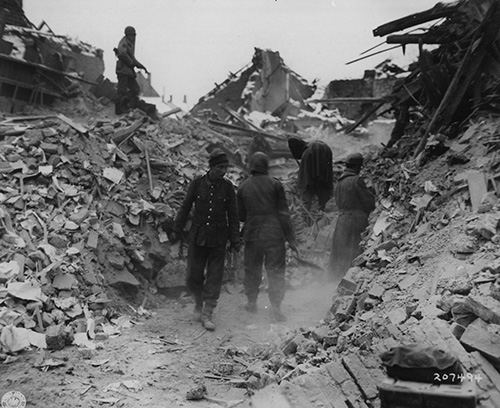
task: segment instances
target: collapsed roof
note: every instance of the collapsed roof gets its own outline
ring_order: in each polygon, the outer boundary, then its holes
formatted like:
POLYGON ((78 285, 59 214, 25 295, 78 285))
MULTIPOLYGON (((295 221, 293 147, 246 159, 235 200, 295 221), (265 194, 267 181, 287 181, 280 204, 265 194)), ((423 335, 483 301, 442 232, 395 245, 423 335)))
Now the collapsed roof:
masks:
POLYGON ((470 118, 481 110, 500 111, 500 26, 500 0, 462 0, 451 3, 438 3, 433 8, 386 23, 373 31, 375 36, 387 36, 386 43, 400 44, 404 47, 408 44, 418 44, 420 52, 418 61, 410 67, 410 74, 400 82, 378 107, 385 102, 390 102, 403 119, 397 126, 398 131, 395 137, 401 137, 408 122, 408 108, 420 110, 424 119, 420 125, 422 136, 415 151, 415 157, 423 150, 430 134, 445 131, 452 123, 461 126, 470 118), (429 28, 425 29, 420 27, 416 30, 395 34, 418 25, 435 20, 439 20, 429 28), (428 50, 423 47, 427 44, 438 47, 428 50))
POLYGON ((92 84, 103 75, 104 71, 103 51, 89 44, 61 35, 54 34, 44 21, 38 29, 27 19, 22 8, 22 0, 0 0, 0 96, 11 101, 12 107, 6 110, 16 111, 15 105, 19 102, 27 103, 50 103, 54 98, 72 95, 75 91, 75 85, 71 80, 92 84))
POLYGON ((285 107, 290 100, 294 101, 304 106, 304 100, 313 95, 315 90, 315 85, 310 83, 287 66, 277 51, 255 48, 255 52, 251 63, 243 68, 235 74, 231 73, 227 79, 201 98, 190 112, 196 116, 208 111, 221 117, 227 115, 221 105, 234 110, 242 108, 248 111, 257 111, 274 113, 285 107))

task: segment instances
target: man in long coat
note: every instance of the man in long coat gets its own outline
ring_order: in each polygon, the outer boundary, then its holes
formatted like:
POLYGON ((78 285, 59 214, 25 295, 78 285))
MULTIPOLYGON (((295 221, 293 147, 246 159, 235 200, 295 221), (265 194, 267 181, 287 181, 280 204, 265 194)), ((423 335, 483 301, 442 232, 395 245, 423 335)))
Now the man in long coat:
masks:
POLYGON ((335 198, 339 213, 333 237, 332 251, 330 257, 330 275, 333 280, 341 280, 351 265, 354 258, 360 254, 360 249, 359 244, 361 239, 361 235, 368 225, 368 217, 375 207, 375 199, 374 195, 367 187, 364 181, 359 175, 363 162, 363 158, 361 154, 357 153, 348 157, 346 161, 346 169, 339 179, 335 189, 335 198))
POLYGON ((268 175, 269 160, 267 155, 261 152, 255 152, 250 159, 250 168, 251 176, 241 184, 237 193, 238 207, 240 219, 244 224, 244 265, 245 269, 244 286, 248 302, 245 309, 254 314, 257 310, 257 299, 262 276, 263 265, 265 266, 269 284, 268 293, 271 306, 271 317, 277 321, 287 320, 281 310, 281 305, 285 291, 285 267, 286 255, 285 240, 289 243, 291 249, 297 252, 295 237, 291 222, 284 189, 280 181, 268 175))
POLYGON ((317 140, 308 143, 296 137, 291 137, 288 141, 289 148, 296 161, 300 160, 297 186, 307 209, 311 208, 314 197, 317 197, 320 210, 324 210, 326 204, 333 194, 333 179, 332 152, 329 146, 324 142, 317 140))
POLYGON ((195 303, 195 319, 200 320, 207 330, 214 330, 213 313, 218 301, 222 284, 227 241, 231 243, 231 250, 238 251, 240 246, 239 225, 235 189, 232 183, 224 177, 229 163, 226 154, 220 149, 215 149, 210 156, 208 173, 193 180, 190 184, 185 198, 175 220, 174 227, 174 233, 171 241, 176 242, 185 225, 190 211, 194 204, 194 211, 190 233, 188 255, 187 286, 194 297, 195 303))

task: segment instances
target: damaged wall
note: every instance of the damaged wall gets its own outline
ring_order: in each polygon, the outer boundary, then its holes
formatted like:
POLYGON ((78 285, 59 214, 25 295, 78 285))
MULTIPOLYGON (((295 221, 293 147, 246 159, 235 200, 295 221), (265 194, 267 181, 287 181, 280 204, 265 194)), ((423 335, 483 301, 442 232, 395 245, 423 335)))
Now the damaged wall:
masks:
POLYGON ((6 25, 3 40, 12 43, 12 49, 6 54, 15 58, 24 60, 30 62, 42 64, 59 71, 70 72, 75 72, 81 75, 83 79, 94 82, 104 73, 103 51, 83 42, 75 40, 65 36, 17 26, 6 25))
MULTIPOLYGON (((375 78, 375 71, 366 70, 363 78, 357 79, 334 80, 329 83, 325 91, 324 99, 328 99, 340 97, 383 97, 392 91, 393 87, 398 79, 393 77, 381 78, 375 78)), ((338 109, 342 115, 351 119, 357 119, 373 107, 373 103, 367 102, 354 102, 346 103, 339 102, 329 105, 338 109)))
POLYGON ((13 25, 25 27, 32 27, 33 25, 28 19, 25 15, 23 9, 23 4, 22 0, 0 0, 0 26, 2 23, 13 25))
POLYGON ((303 105, 303 100, 309 98, 315 92, 315 86, 310 84, 303 78, 292 70, 285 64, 277 51, 263 50, 256 48, 251 65, 243 68, 237 74, 232 74, 221 84, 216 84, 216 87, 205 96, 201 98, 191 111, 193 115, 198 115, 205 111, 209 111, 223 118, 228 114, 222 109, 220 105, 236 110, 244 108, 250 111, 273 112, 283 106, 291 99, 303 105))
POLYGON ((312 87, 302 78, 288 68, 284 63, 278 52, 267 50, 262 50, 256 49, 255 55, 253 61, 257 70, 252 76, 243 94, 250 111, 270 112, 274 112, 284 105, 290 99, 302 102, 313 94, 312 87))

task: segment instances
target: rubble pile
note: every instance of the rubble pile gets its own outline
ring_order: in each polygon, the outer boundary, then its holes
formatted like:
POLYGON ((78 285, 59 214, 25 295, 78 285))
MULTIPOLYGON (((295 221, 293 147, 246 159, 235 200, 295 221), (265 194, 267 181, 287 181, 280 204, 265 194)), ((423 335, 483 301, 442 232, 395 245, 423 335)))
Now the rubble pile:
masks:
POLYGON ((497 23, 500 17, 500 6, 496 0, 464 0, 450 3, 438 3, 433 8, 389 22, 376 28, 373 32, 375 36, 387 36, 386 42, 390 44, 401 44, 403 48, 410 44, 419 44, 420 50, 419 60, 410 66, 408 76, 395 85, 393 92, 382 100, 375 108, 379 108, 386 103, 390 103, 396 112, 397 122, 387 147, 393 147, 405 134, 411 137, 403 138, 392 154, 402 157, 412 153, 415 158, 426 149, 435 149, 436 145, 449 138, 453 138, 463 131, 469 119, 480 116, 482 112, 498 112, 500 105, 499 27, 497 23), (438 20, 427 29, 420 27, 416 33, 414 27, 434 20, 438 20), (425 45, 437 46, 429 50, 425 49, 425 45), (401 32, 408 29, 413 29, 407 32, 401 32))
POLYGON ((378 355, 400 344, 416 343, 431 345, 453 353, 459 358, 467 374, 464 387, 472 381, 482 406, 493 406, 499 400, 500 344, 500 202, 498 195, 500 161, 496 150, 489 144, 491 129, 500 130, 500 119, 485 119, 473 124, 459 139, 462 151, 470 159, 465 163, 448 165, 453 150, 419 168, 415 162, 381 158, 367 164, 365 171, 378 193, 379 203, 363 241, 365 249, 339 284, 330 310, 323 323, 316 327, 304 328, 291 333, 278 348, 269 347, 264 358, 249 352, 241 354, 252 368, 240 373, 249 389, 275 382, 280 384, 279 391, 269 386, 265 392, 280 392, 290 399, 298 387, 305 393, 314 393, 303 384, 314 383, 312 390, 326 390, 318 379, 332 376, 330 387, 337 387, 341 400, 354 406, 377 406, 378 387, 386 377, 378 355))
MULTIPOLYGON (((59 348, 83 333, 92 332, 92 338, 105 337, 106 319, 113 317, 116 305, 113 292, 106 290, 110 285, 129 298, 142 286, 167 287, 178 281, 183 269, 171 258, 177 258, 179 249, 169 247, 167 232, 173 216, 183 197, 187 183, 204 168, 208 156, 207 149, 219 142, 221 137, 190 120, 181 121, 165 119, 158 124, 150 121, 138 111, 118 120, 97 119, 87 128, 72 121, 62 114, 5 118, 0 124, 0 170, 3 180, 0 195, 1 238, 0 243, 0 343, 3 352, 16 352, 29 346, 59 348)), ((238 178, 235 171, 230 177, 238 178)))

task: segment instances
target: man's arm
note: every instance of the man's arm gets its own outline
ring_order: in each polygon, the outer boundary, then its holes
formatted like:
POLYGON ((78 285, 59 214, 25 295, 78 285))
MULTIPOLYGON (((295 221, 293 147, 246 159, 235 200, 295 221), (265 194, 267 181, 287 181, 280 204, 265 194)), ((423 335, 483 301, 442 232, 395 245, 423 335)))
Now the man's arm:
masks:
POLYGON ((239 224, 238 211, 235 190, 234 192, 234 187, 231 182, 228 182, 227 189, 227 194, 228 202, 227 213, 229 226, 230 238, 230 242, 238 248, 239 246, 239 224))
POLYGON ((278 180, 276 184, 277 188, 277 203, 278 217, 284 233, 286 240, 290 243, 295 245, 296 241, 294 230, 292 224, 290 215, 287 203, 284 189, 281 183, 278 180))
POLYGON ((358 193, 361 204, 365 212, 370 213, 375 209, 375 197, 371 190, 367 187, 364 181, 361 177, 358 177, 357 183, 358 189, 358 193))
POLYGON ((239 218, 240 221, 244 223, 245 222, 247 217, 246 210, 242 193, 241 188, 237 190, 237 203, 239 218))
POLYGON ((182 232, 187 221, 188 216, 190 212, 197 193, 198 185, 197 178, 190 183, 186 196, 183 201, 176 217, 174 224, 174 232, 178 233, 182 232))

